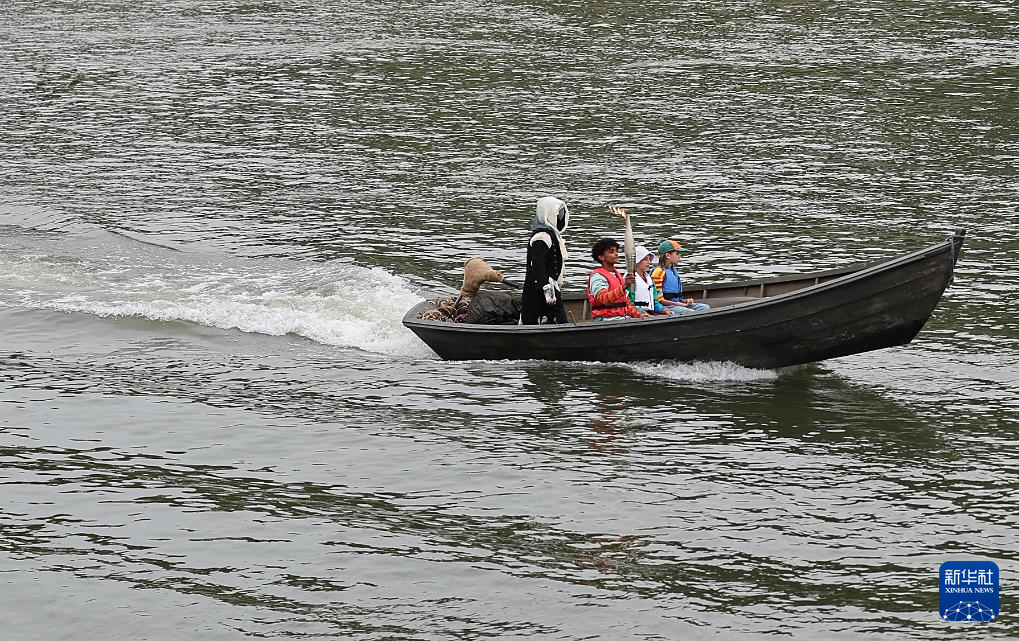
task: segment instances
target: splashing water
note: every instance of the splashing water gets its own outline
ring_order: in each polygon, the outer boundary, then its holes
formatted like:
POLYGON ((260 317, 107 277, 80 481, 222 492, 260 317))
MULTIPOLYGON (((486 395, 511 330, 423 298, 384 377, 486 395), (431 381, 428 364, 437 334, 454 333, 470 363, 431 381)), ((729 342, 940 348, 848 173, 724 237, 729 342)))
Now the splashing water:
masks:
POLYGON ((681 363, 673 361, 669 361, 661 363, 635 363, 627 364, 628 368, 640 374, 650 377, 682 382, 692 382, 715 381, 740 382, 775 380, 780 376, 780 371, 748 368, 729 362, 713 362, 681 363))
POLYGON ((33 232, 19 236, 13 248, 0 254, 0 277, 6 285, 0 292, 0 304, 108 317, 137 317, 166 322, 184 321, 211 327, 277 336, 291 334, 329 345, 389 354, 431 355, 430 351, 400 324, 403 313, 421 300, 405 279, 381 269, 334 262, 306 262, 277 259, 239 259, 170 250, 105 233, 86 241, 61 234, 33 232))

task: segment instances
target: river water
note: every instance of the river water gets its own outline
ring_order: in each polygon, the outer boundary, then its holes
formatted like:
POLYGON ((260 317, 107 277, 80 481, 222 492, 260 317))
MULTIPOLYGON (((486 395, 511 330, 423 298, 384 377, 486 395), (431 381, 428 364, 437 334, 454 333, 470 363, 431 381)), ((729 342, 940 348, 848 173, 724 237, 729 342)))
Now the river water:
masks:
POLYGON ((939 639, 1015 638, 1019 605, 1019 285, 1019 10, 1012 1, 849 0, 845 2, 475 2, 6 0, 0 8, 0 573, 2 637, 19 641, 70 639, 684 639, 750 637, 939 639), (640 243, 675 234, 687 243, 686 280, 718 281, 826 268, 912 250, 968 229, 955 283, 913 344, 780 373, 730 365, 442 362, 400 324, 403 311, 420 300, 454 292, 464 259, 477 254, 519 278, 534 200, 550 193, 571 203, 569 285, 581 286, 593 240, 622 230, 600 205, 610 200, 630 207, 640 243), (1001 617, 991 624, 951 623, 938 619, 938 566, 946 560, 991 559, 1001 568, 1001 617))

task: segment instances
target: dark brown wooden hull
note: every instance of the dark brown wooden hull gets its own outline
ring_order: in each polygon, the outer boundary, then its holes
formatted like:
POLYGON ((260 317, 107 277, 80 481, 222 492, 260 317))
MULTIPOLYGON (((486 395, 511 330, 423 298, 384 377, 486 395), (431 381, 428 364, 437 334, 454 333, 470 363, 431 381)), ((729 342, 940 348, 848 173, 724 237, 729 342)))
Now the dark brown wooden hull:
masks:
MULTIPOLYGON (((426 301, 411 309, 402 321, 444 360, 475 360, 525 359, 614 362, 675 360, 680 361, 728 361, 755 368, 774 368, 796 365, 908 343, 925 324, 950 282, 965 233, 959 232, 945 242, 887 261, 810 274, 690 288, 691 295, 701 295, 709 304, 718 297, 744 296, 741 302, 701 313, 672 317, 581 322, 576 325, 507 326, 458 324, 417 319, 418 314, 432 305, 426 301)), ((567 296, 569 306, 582 311, 582 295, 567 296)))

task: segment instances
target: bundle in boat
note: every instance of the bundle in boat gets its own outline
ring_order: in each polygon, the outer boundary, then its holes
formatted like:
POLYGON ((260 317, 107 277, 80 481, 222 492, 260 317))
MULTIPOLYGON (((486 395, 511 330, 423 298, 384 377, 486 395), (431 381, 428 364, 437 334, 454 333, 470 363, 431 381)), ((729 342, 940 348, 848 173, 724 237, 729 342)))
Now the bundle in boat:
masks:
POLYGON ((434 320, 476 324, 518 324, 521 308, 521 296, 504 292, 480 290, 485 283, 501 283, 513 286, 512 282, 507 280, 502 273, 494 269, 481 257, 472 257, 465 262, 463 280, 458 296, 447 298, 439 298, 434 301, 435 308, 421 313, 418 317, 423 320, 434 320))

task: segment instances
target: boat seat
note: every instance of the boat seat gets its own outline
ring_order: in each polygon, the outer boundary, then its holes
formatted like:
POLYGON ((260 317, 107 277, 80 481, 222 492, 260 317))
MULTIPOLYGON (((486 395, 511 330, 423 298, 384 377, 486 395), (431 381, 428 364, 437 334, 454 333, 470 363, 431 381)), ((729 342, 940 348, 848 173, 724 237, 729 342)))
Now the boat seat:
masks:
POLYGON ((761 300, 760 298, 754 297, 721 297, 715 298, 702 299, 696 298, 695 302, 708 304, 713 309, 722 308, 748 302, 761 300))

